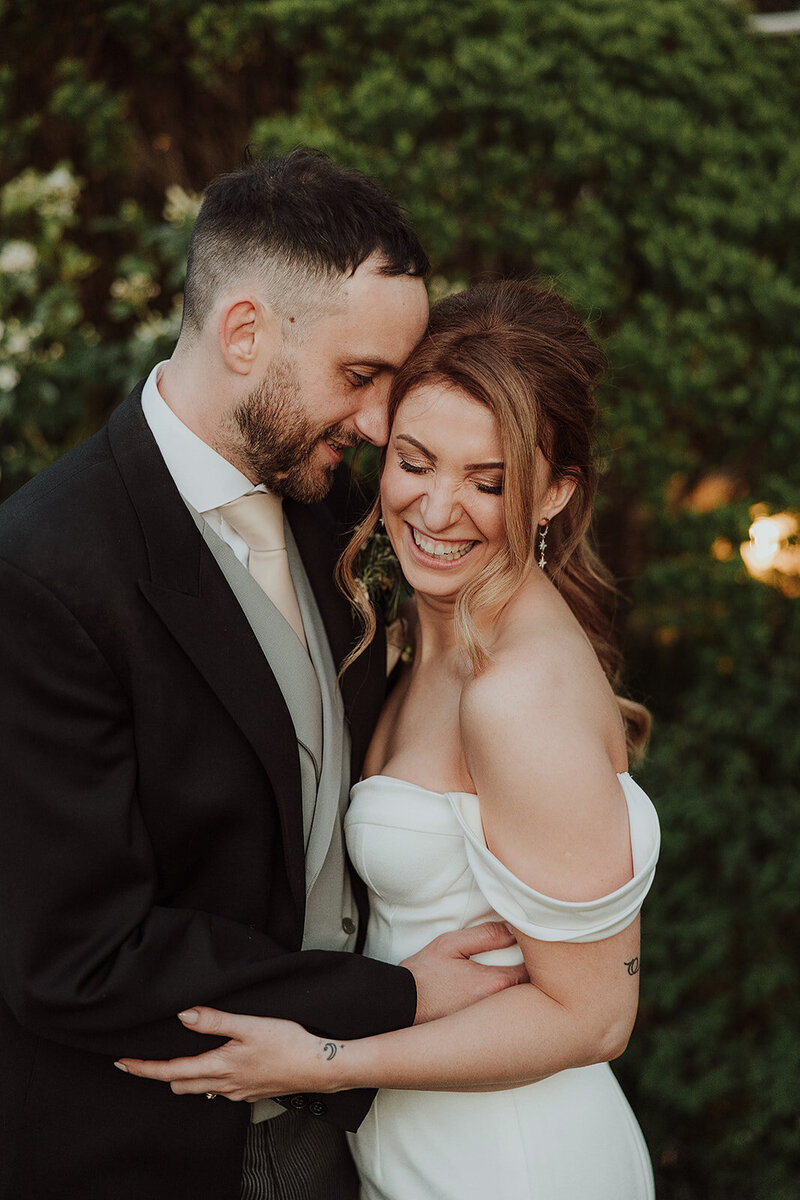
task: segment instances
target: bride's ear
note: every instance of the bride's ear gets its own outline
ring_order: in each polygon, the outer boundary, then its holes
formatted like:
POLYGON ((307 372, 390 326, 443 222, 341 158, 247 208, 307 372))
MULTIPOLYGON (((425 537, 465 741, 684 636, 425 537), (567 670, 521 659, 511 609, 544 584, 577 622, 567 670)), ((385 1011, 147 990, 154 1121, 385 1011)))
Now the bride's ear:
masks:
POLYGON ((549 486, 540 510, 540 520, 551 520, 566 507, 574 492, 577 482, 574 476, 566 476, 554 482, 549 486))

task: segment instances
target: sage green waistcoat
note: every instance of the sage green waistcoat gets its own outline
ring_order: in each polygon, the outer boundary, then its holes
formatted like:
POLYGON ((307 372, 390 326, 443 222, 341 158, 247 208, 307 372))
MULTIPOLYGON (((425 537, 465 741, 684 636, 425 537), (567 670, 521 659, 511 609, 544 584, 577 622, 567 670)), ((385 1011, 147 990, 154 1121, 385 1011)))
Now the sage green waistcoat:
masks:
MULTIPOLYGON (((288 523, 284 518, 287 552, 308 646, 307 653, 293 630, 233 552, 196 511, 187 505, 204 539, 238 601, 273 672, 289 710, 297 739, 301 776, 305 855, 306 901, 302 949, 354 950, 358 915, 346 865, 342 819, 349 799, 350 743, 335 666, 320 613, 288 523)), ((258 1122, 286 1110, 267 1099, 254 1105, 252 1119, 258 1122)))

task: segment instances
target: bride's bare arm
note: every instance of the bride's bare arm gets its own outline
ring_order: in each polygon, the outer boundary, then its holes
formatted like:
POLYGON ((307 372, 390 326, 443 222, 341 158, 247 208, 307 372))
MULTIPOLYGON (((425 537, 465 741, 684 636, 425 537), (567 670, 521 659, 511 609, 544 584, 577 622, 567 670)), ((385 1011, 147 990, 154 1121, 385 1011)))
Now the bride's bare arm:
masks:
MULTIPOLYGON (((611 1059, 623 1052, 635 1018, 638 995, 639 919, 615 936, 589 943, 542 942, 517 933, 531 982, 517 985, 454 1014, 412 1028, 347 1043, 317 1037, 290 1023, 224 1015, 201 1009, 195 1028, 232 1037, 227 1045, 200 1058, 167 1064, 125 1063, 132 1072, 170 1081, 175 1091, 211 1091, 241 1100, 296 1091, 334 1091, 361 1086, 435 1090, 489 1090, 538 1080, 565 1069, 611 1059)), ((559 900, 588 901, 609 894, 628 880, 632 871, 626 805, 616 772, 626 764, 610 761, 606 725, 581 698, 585 689, 566 686, 543 665, 520 662, 517 669, 489 670, 466 689, 461 720, 469 768, 476 785, 488 847, 524 883, 559 900)))

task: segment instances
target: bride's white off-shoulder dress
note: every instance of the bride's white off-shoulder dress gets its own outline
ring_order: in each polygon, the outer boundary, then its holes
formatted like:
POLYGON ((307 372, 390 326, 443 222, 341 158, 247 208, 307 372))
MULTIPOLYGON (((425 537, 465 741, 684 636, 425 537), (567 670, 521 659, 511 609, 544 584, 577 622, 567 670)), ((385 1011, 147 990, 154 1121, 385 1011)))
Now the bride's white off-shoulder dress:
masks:
MULTIPOLYGON (((349 1141, 361 1177, 363 1200, 651 1200, 654 1194, 650 1162, 641 1131, 607 1063, 564 1071, 537 1083, 505 1091, 470 1093, 381 1090, 361 1128, 349 1141)), ((519 881, 488 849, 483 836, 477 796, 467 793, 438 793, 386 776, 373 776, 354 786, 345 824, 350 859, 370 889, 371 912, 365 951, 371 957, 397 964, 440 934, 500 917, 531 937, 546 941, 596 941, 619 932, 635 918, 653 879, 659 848, 659 827, 654 807, 628 773, 618 776, 628 807, 634 874, 627 884, 606 897, 581 904, 548 898, 519 881)), ((476 957, 488 961, 522 961, 516 948, 476 957)))

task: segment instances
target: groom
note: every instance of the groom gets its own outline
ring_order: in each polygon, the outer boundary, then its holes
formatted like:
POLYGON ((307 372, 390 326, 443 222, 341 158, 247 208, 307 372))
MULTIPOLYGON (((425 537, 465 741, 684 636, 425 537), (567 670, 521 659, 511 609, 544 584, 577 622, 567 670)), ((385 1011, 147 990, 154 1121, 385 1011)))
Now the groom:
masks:
POLYGON ((335 672, 355 637, 348 607, 333 585, 335 524, 323 500, 345 448, 362 439, 381 445, 387 438, 385 399, 392 376, 425 331, 427 258, 397 205, 371 182, 303 149, 219 179, 210 185, 189 245, 183 328, 173 355, 138 386, 102 431, 18 492, 0 511, 0 901, 1 1199, 6 1200, 225 1200, 356 1195, 341 1130, 360 1123, 371 1093, 287 1097, 255 1106, 184 1096, 113 1070, 115 1057, 169 1057, 208 1050, 208 1040, 183 1029, 175 1014, 193 1004, 290 1018, 335 1037, 361 1036, 436 1017, 517 981, 511 969, 480 967, 467 956, 508 940, 494 926, 431 943, 406 970, 357 955, 366 917, 361 886, 346 867, 340 822, 350 783, 358 774, 383 694, 382 638, 337 681, 335 672))

